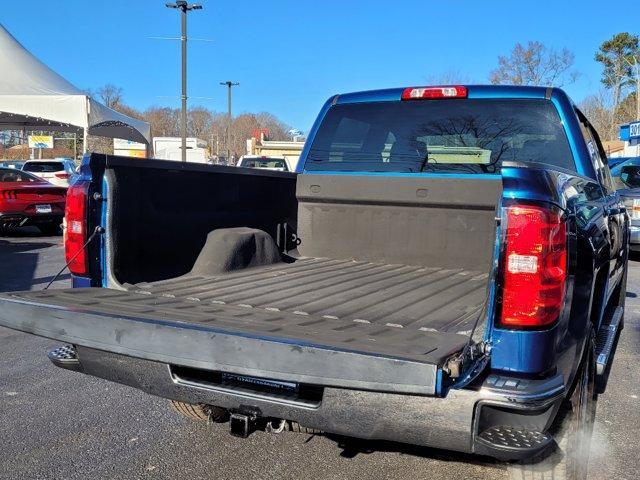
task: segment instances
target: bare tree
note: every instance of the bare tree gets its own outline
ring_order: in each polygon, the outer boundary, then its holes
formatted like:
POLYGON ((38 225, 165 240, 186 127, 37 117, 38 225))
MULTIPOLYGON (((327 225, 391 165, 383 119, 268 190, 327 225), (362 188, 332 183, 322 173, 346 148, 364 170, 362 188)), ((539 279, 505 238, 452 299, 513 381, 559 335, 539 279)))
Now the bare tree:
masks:
POLYGON ((211 132, 213 117, 212 112, 203 107, 192 107, 187 111, 188 129, 188 134, 195 137, 203 139, 207 139, 211 132))
POLYGON ((152 136, 156 137, 157 136, 179 136, 179 131, 178 124, 179 110, 166 107, 156 107, 149 107, 143 114, 143 118, 150 123, 152 136))
POLYGON ((289 140, 289 131, 291 127, 283 122, 274 115, 268 112, 261 112, 255 115, 256 120, 260 128, 268 129, 268 140, 289 140))
POLYGON ((609 90, 602 90, 585 98, 578 106, 589 120, 602 140, 614 140, 616 132, 612 130, 613 118, 614 116, 611 96, 609 90))
POLYGON ((112 84, 106 84, 98 89, 97 93, 103 104, 110 108, 116 108, 122 103, 123 97, 123 89, 112 84))
POLYGON ((526 46, 517 42, 509 56, 498 56, 498 67, 490 73, 491 84, 561 86, 575 82, 579 75, 577 71, 572 69, 574 62, 574 54, 566 48, 558 51, 538 41, 529 41, 526 46))

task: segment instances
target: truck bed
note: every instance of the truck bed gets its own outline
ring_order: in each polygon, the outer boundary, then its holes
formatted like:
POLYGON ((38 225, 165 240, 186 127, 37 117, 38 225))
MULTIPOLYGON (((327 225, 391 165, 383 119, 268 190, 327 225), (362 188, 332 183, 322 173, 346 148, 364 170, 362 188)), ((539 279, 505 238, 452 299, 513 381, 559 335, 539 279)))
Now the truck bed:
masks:
MULTIPOLYGON (((283 312, 303 318, 294 324, 308 326, 330 343, 337 330, 347 334, 353 331, 367 332, 368 341, 382 342, 403 340, 398 344, 400 351, 388 350, 389 353, 401 355, 407 351, 406 341, 412 338, 418 351, 423 350, 418 332, 444 332, 468 335, 481 312, 486 294, 487 274, 459 269, 449 269, 321 258, 304 258, 292 263, 282 263, 212 276, 188 275, 173 279, 128 287, 132 291, 217 305, 231 305, 258 312, 283 312), (369 325, 363 330, 355 327, 369 325)), ((273 330, 285 334, 288 322, 273 330)))

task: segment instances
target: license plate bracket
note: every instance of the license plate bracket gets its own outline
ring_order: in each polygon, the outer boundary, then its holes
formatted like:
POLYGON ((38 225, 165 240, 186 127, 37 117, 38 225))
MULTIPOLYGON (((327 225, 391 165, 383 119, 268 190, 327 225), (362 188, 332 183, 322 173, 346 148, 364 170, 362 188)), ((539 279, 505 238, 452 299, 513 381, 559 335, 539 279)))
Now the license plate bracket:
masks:
POLYGON ((52 208, 50 204, 42 204, 40 205, 36 205, 35 209, 37 214, 48 214, 52 213, 52 208))

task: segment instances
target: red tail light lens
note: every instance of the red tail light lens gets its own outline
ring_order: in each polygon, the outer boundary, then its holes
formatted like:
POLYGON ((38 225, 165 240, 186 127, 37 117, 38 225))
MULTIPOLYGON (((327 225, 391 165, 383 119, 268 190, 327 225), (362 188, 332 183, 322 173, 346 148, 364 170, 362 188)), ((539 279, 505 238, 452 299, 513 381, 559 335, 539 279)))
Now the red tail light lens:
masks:
POLYGON ((55 177, 61 179, 68 179, 70 178, 70 174, 68 173, 54 173, 55 177))
POLYGON ((401 96, 402 100, 440 99, 443 98, 467 98, 468 93, 466 87, 462 86, 439 86, 437 87, 411 87, 404 90, 401 96))
POLYGON ((567 271, 566 234, 566 226, 561 214, 553 210, 537 206, 520 205, 506 207, 506 240, 503 267, 504 273, 500 325, 507 327, 535 328, 550 325, 558 319, 564 300, 567 271))
POLYGON ((87 254, 83 247, 87 237, 87 207, 88 183, 80 182, 71 186, 67 192, 65 212, 66 227, 65 238, 65 251, 66 261, 71 262, 68 267, 73 275, 85 275, 88 273, 87 254))

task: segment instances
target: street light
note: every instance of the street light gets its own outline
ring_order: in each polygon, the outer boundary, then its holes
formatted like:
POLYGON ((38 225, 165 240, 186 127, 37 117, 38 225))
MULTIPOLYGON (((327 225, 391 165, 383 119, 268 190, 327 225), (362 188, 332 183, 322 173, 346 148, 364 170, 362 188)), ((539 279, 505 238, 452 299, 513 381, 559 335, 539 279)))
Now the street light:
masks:
POLYGON ((182 161, 186 163, 186 146, 187 124, 187 36, 187 12, 194 10, 200 10, 204 7, 198 4, 189 4, 184 0, 176 0, 175 3, 166 3, 166 7, 181 10, 181 33, 182 55, 181 61, 182 77, 182 93, 181 98, 182 102, 181 115, 181 141, 182 161))
POLYGON ((232 87, 240 85, 238 82, 224 81, 219 84, 228 87, 228 113, 227 136, 227 164, 229 164, 231 156, 231 130, 232 108, 232 87))

